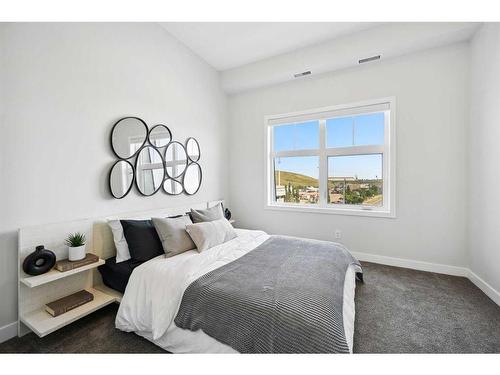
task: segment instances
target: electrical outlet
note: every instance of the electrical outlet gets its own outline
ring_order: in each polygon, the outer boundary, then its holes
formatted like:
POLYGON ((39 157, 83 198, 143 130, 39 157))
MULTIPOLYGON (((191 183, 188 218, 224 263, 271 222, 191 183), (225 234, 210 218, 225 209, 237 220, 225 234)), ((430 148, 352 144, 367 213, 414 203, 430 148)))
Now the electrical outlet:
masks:
POLYGON ((341 239, 342 235, 342 234, 341 230, 337 229, 336 228, 334 235, 335 235, 335 239, 341 239))

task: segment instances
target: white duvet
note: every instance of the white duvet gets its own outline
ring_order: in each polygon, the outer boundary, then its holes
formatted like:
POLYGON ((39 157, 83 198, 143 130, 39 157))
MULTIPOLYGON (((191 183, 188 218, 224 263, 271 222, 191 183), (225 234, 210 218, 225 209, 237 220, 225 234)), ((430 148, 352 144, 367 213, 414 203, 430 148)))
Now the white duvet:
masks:
MULTIPOLYGON (((236 229, 238 237, 221 245, 212 248, 201 253, 194 250, 189 251, 170 258, 159 256, 137 267, 132 273, 119 308, 115 323, 117 328, 124 331, 135 332, 167 350, 174 353, 235 353, 234 349, 220 342, 205 334, 201 330, 194 332, 179 328, 175 325, 174 320, 180 305, 184 291, 196 279, 209 272, 241 257, 268 239, 269 235, 262 231, 256 231, 236 229)), ((354 328, 354 279, 355 269, 351 267, 347 272, 344 288, 344 327, 349 347, 352 353, 352 340, 354 328)))

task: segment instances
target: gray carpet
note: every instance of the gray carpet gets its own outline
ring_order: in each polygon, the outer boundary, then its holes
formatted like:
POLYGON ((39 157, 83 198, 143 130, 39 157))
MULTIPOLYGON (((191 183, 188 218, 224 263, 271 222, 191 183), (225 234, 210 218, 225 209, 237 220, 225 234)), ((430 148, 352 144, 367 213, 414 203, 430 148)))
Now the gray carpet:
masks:
MULTIPOLYGON (((356 296, 356 317, 354 343, 354 353, 500 353, 500 308, 466 278, 456 277, 367 263, 363 263, 365 284, 357 283, 356 296)), ((0 345, 0 353, 165 353, 163 350, 146 340, 132 333, 125 333, 113 328, 117 305, 110 305, 44 338, 39 338, 32 333, 20 338, 14 338, 0 345)))

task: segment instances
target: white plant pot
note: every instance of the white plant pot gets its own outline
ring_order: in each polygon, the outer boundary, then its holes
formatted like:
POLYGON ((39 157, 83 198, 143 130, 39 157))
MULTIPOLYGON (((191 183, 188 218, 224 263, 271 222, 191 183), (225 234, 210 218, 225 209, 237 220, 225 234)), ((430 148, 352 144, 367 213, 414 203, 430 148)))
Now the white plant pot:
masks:
POLYGON ((86 254, 85 249, 85 245, 81 245, 83 246, 75 247, 68 247, 68 257, 70 261, 76 261, 85 258, 86 254))

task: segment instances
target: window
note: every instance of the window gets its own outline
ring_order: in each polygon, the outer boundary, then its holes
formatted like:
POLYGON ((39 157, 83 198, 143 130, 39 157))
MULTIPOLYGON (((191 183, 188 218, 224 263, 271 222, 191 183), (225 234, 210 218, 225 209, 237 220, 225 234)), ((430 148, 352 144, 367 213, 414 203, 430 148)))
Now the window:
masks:
POLYGON ((395 100, 392 98, 319 109, 305 112, 271 116, 266 118, 267 153, 266 157, 267 183, 266 207, 271 208, 360 215, 393 217, 395 213, 395 126, 394 122, 395 100))

